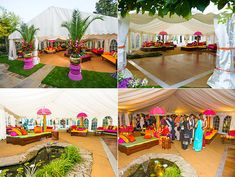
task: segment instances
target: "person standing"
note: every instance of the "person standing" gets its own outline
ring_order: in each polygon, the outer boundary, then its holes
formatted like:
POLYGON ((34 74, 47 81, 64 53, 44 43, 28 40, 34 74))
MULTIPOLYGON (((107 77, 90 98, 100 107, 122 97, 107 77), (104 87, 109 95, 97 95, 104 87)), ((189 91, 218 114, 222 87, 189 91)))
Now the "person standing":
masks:
MULTIPOLYGON (((207 119, 205 116, 203 119, 203 148, 207 147, 206 146, 206 139, 205 138, 208 124, 207 123, 207 119)), ((202 116, 203 118, 203 115, 202 116)))
POLYGON ((142 115, 141 114, 140 121, 140 126, 142 130, 143 130, 145 123, 145 121, 142 115))
POLYGON ((166 122, 169 128, 169 130, 171 134, 172 140, 175 140, 175 127, 173 119, 172 120, 171 116, 167 116, 166 122))
POLYGON ((188 148, 188 146, 190 138, 189 122, 188 118, 189 120, 188 116, 184 116, 182 125, 181 126, 181 132, 182 130, 181 137, 181 141, 182 149, 187 150, 188 148))
POLYGON ((190 132, 190 143, 191 145, 194 137, 195 125, 195 121, 194 116, 192 113, 189 118, 189 122, 190 132))
POLYGON ((194 141, 193 149, 198 152, 202 150, 203 138, 203 123, 201 119, 202 118, 199 118, 195 126, 196 128, 195 132, 194 141))

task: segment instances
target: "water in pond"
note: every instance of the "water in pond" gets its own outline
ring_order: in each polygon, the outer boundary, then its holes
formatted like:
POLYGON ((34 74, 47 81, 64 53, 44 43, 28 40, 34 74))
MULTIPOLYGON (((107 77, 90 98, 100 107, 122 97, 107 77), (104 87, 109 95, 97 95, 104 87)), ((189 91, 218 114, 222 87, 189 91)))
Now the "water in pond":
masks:
POLYGON ((30 160, 30 161, 23 164, 13 165, 12 166, 0 167, 0 171, 2 172, 0 175, 0 177, 4 176, 5 177, 25 177, 25 174, 24 176, 26 166, 33 168, 35 165, 37 170, 38 169, 49 163, 51 161, 57 158, 59 158, 64 151, 64 148, 62 147, 54 147, 56 146, 52 147, 42 148, 33 159, 30 160), (3 175, 4 174, 6 175, 3 175))
POLYGON ((180 170, 176 165, 176 164, 170 161, 163 159, 150 159, 150 160, 145 162, 138 166, 136 170, 133 172, 129 172, 133 170, 131 170, 127 173, 129 173, 128 177, 180 177, 180 170))

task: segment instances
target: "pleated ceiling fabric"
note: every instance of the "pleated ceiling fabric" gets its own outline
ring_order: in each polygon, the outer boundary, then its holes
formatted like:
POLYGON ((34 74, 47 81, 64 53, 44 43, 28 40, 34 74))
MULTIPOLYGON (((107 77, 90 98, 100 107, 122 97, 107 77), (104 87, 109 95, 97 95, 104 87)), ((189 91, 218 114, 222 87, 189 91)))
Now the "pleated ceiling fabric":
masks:
POLYGON ((207 109, 212 109, 218 112, 235 112, 235 90, 223 89, 215 89, 217 90, 209 89, 151 89, 123 89, 119 91, 119 111, 130 112, 149 112, 150 109, 156 106, 162 107, 169 113, 184 113, 201 112, 207 109))
MULTIPOLYGON (((30 25, 34 25, 35 27, 40 29, 37 33, 37 37, 40 41, 45 40, 50 40, 61 39, 63 40, 68 39, 68 32, 66 28, 62 27, 61 26, 62 23, 71 19, 72 17, 73 10, 72 9, 68 9, 51 6, 40 14, 31 20, 26 24, 30 25)), ((107 16, 103 16, 104 20, 103 21, 99 20, 97 20, 91 23, 91 24, 88 28, 84 37, 86 37, 90 35, 95 36, 117 34, 118 28, 118 22, 117 18, 107 16)), ((19 39, 22 37, 21 36, 19 32, 15 31, 9 37, 9 39, 19 39)), ((85 18, 89 16, 94 17, 94 16, 98 16, 98 14, 87 13, 85 12, 81 12, 82 17, 85 18)))
POLYGON ((56 89, 58 90, 50 89, 20 89, 14 90, 14 92, 10 89, 2 89, 0 92, 0 103, 5 109, 9 110, 20 117, 29 117, 33 118, 37 117, 37 111, 41 108, 45 107, 51 110, 52 113, 51 116, 57 118, 75 118, 79 112, 85 112, 89 117, 94 118, 103 118, 106 116, 110 116, 114 119, 118 116, 117 90, 113 89, 81 89, 77 90, 71 89, 56 89))

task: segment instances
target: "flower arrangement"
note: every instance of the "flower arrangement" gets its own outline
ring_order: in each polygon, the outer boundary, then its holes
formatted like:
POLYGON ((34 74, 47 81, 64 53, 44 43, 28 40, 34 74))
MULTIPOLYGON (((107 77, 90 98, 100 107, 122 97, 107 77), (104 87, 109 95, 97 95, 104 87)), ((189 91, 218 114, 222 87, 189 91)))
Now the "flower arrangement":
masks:
POLYGON ((31 43, 27 43, 29 42, 22 41, 22 50, 24 54, 25 59, 26 58, 28 57, 32 57, 32 52, 34 49, 33 44, 31 43))
POLYGON ((79 10, 74 10, 72 16, 71 20, 63 22, 61 25, 63 27, 67 29, 69 33, 70 41, 68 45, 69 49, 68 53, 70 53, 70 61, 74 64, 80 64, 80 57, 85 54, 84 53, 82 50, 82 49, 84 45, 84 41, 82 41, 82 39, 91 23, 96 20, 103 20, 103 17, 99 16, 93 17, 89 16, 84 19, 83 19, 81 14, 79 10))
POLYGON ((148 82, 148 80, 146 78, 144 79, 143 80, 135 77, 133 79, 132 77, 126 78, 125 79, 124 74, 120 73, 118 75, 118 88, 139 88, 147 86, 148 82))

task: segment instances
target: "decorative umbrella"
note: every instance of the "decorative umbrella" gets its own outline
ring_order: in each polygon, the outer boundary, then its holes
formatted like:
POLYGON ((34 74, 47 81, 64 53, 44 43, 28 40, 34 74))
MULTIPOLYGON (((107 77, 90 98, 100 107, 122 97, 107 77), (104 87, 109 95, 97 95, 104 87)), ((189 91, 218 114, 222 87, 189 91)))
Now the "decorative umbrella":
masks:
POLYGON ((209 128, 211 128, 211 124, 210 126, 211 121, 211 117, 212 115, 216 115, 216 112, 214 110, 208 109, 204 111, 203 114, 207 116, 208 116, 209 121, 208 119, 209 128))
POLYGON ((204 35, 199 31, 197 31, 193 34, 197 37, 197 46, 199 44, 199 40, 200 36, 204 35))
POLYGON ((155 107, 150 110, 150 114, 156 116, 156 125, 157 123, 156 127, 158 128, 160 124, 160 119, 159 115, 163 115, 167 112, 163 109, 165 108, 157 107, 155 107))
POLYGON ((47 108, 44 107, 44 108, 39 109, 37 112, 38 115, 43 115, 43 130, 45 133, 46 127, 46 115, 50 115, 51 113, 51 111, 47 108))
POLYGON ((87 117, 87 114, 83 112, 82 112, 77 115, 78 116, 76 117, 81 119, 80 124, 80 126, 83 126, 83 118, 87 117))
POLYGON ((168 35, 168 33, 164 31, 160 31, 162 32, 158 32, 160 33, 158 34, 162 36, 163 42, 164 44, 164 36, 167 35, 168 35))

